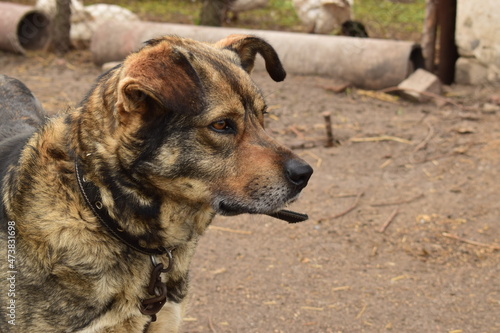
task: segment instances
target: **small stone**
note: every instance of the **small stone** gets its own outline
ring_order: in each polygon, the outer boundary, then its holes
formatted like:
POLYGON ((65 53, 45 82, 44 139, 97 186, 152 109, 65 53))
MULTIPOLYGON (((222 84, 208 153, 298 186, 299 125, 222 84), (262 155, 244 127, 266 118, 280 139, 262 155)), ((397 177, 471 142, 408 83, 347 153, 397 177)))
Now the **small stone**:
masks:
POLYGON ((500 111, 500 106, 492 103, 484 103, 482 107, 482 113, 487 114, 494 114, 499 111, 500 111))
POLYGON ((401 91, 401 95, 406 98, 418 102, 425 102, 431 99, 430 95, 424 94, 426 92, 431 93, 436 95, 440 95, 442 91, 442 84, 437 76, 427 71, 422 69, 418 69, 406 79, 399 84, 398 87, 401 91))
POLYGON ((475 58, 466 58, 462 57, 457 60, 455 67, 455 82, 461 84, 475 85, 485 83, 487 82, 487 68, 475 58))
POLYGON ((489 102, 494 103, 492 104, 500 105, 500 95, 496 94, 495 95, 491 95, 489 99, 489 102))

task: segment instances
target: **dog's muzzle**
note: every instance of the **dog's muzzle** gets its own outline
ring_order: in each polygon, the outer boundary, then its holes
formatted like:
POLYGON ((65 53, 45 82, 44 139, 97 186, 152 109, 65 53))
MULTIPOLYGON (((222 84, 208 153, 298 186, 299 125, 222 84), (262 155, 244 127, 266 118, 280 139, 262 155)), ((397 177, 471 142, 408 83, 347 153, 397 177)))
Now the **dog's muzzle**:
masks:
POLYGON ((289 203, 295 201, 298 197, 302 189, 306 187, 314 169, 305 162, 297 158, 290 158, 283 163, 281 171, 282 178, 273 182, 267 177, 256 178, 246 185, 248 196, 239 196, 234 194, 229 191, 222 191, 217 195, 212 203, 215 209, 219 214, 226 215, 235 215, 244 213, 257 214, 273 214, 277 212, 289 203))

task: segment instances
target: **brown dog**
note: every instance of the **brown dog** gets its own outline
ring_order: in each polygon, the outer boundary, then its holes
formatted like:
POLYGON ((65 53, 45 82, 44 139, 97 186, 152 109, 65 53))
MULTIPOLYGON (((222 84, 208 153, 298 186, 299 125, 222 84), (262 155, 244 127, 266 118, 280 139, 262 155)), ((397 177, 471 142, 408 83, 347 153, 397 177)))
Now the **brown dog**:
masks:
MULTIPOLYGON (((183 305, 187 290, 189 265, 198 239, 216 214, 231 215, 244 213, 271 214, 295 199, 307 183, 312 173, 310 166, 268 136, 262 127, 266 105, 259 90, 249 76, 257 53, 263 55, 269 75, 278 82, 286 76, 275 50, 263 40, 251 36, 233 35, 215 44, 207 44, 175 37, 165 37, 149 41, 140 51, 131 55, 119 66, 102 75, 78 108, 63 116, 47 120, 40 128, 23 131, 15 137, 0 141, 1 193, 4 205, 0 209, 0 248, 3 253, 1 259, 0 332, 177 332, 181 322, 183 305)), ((18 121, 11 113, 5 113, 0 109, 1 124, 18 121)))

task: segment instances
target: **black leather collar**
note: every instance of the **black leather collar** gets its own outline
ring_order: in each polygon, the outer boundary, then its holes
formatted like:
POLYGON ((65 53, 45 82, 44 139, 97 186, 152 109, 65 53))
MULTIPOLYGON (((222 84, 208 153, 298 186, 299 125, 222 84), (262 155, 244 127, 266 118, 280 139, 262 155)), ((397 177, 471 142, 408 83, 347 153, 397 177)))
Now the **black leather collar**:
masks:
POLYGON ((87 204, 102 225, 115 237, 123 243, 136 251, 149 255, 163 255, 169 253, 170 250, 166 248, 148 248, 139 244, 139 239, 124 230, 122 230, 117 222, 109 214, 107 210, 103 205, 101 196, 98 187, 90 181, 84 178, 84 173, 78 160, 76 157, 75 162, 75 172, 80 191, 87 204))

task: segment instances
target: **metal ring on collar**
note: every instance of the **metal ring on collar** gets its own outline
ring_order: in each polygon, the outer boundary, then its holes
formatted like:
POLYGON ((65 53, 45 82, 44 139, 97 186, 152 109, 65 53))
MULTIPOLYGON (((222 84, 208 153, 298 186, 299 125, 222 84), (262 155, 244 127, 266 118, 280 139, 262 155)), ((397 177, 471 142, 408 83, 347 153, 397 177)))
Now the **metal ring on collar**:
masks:
MULTIPOLYGON (((166 254, 168 257, 168 266, 160 271, 163 273, 166 273, 170 271, 173 267, 173 259, 172 250, 170 249, 166 249, 166 254)), ((157 262, 156 256, 152 255, 150 256, 153 266, 157 266, 158 264, 158 260, 157 262)))

